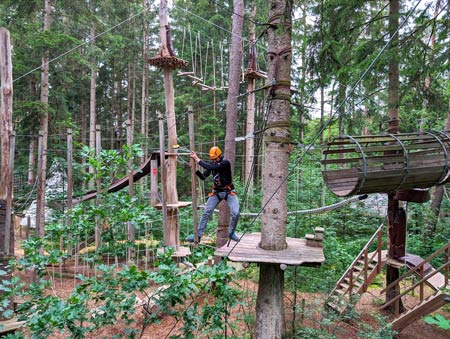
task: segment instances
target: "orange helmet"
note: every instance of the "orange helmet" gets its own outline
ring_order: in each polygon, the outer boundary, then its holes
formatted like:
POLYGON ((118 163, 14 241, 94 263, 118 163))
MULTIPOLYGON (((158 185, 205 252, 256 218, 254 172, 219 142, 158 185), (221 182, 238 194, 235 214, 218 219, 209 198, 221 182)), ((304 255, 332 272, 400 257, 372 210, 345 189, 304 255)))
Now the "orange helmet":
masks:
POLYGON ((210 148, 209 152, 209 156, 210 160, 214 160, 221 156, 222 153, 219 147, 215 146, 214 146, 210 148))

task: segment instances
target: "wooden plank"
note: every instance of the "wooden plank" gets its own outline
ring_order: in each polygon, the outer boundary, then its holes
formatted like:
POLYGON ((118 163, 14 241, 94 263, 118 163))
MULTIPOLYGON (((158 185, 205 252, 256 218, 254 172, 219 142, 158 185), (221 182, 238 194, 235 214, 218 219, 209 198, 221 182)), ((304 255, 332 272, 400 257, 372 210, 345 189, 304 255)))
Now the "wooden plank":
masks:
POLYGON ((392 328, 393 330, 400 331, 402 330, 410 324, 422 317, 429 314, 434 311, 446 304, 446 297, 448 296, 440 292, 431 298, 424 301, 412 309, 403 314, 391 322, 392 328))
MULTIPOLYGON (((188 202, 178 201, 180 202, 169 204, 168 202, 166 205, 168 209, 181 208, 187 207, 191 205, 192 203, 193 202, 188 202)), ((162 204, 160 203, 158 203, 154 205, 152 206, 158 209, 162 209, 162 204)))
POLYGON ((5 333, 13 331, 18 329, 22 327, 25 323, 25 321, 18 321, 17 318, 12 318, 12 319, 1 321, 0 322, 0 333, 5 333))
POLYGON ((285 238, 288 245, 286 249, 278 251, 269 250, 265 250, 259 247, 261 233, 244 234, 238 243, 231 242, 229 247, 226 245, 220 248, 216 249, 215 256, 224 257, 228 257, 230 261, 256 263, 264 263, 283 264, 296 266, 303 265, 319 265, 325 261, 322 247, 316 247, 306 246, 306 239, 289 238, 285 238))
POLYGON ((427 280, 426 282, 432 287, 436 290, 438 290, 445 287, 445 275, 439 272, 437 273, 428 279, 427 280))
POLYGON ((361 170, 360 168, 355 167, 353 168, 346 169, 332 170, 323 170, 322 173, 323 177, 331 180, 334 178, 353 178, 357 179, 359 175, 358 175, 361 170))

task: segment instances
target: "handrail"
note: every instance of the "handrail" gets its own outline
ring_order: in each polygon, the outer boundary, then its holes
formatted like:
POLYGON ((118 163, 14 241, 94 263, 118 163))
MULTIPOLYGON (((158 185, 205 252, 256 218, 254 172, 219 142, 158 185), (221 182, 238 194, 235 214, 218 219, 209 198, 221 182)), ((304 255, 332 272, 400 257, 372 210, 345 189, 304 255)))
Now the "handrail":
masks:
POLYGON ((449 261, 443 265, 438 269, 433 271, 414 284, 412 285, 404 291, 393 298, 389 301, 382 305, 381 308, 385 308, 391 305, 391 304, 399 299, 419 285, 423 283, 443 269, 450 266, 450 261, 449 261))
POLYGON ((389 290, 395 286, 401 281, 405 279, 405 278, 419 270, 424 264, 429 262, 433 259, 438 255, 450 248, 450 243, 446 244, 448 245, 445 245, 440 249, 436 251, 435 252, 425 259, 419 264, 412 269, 405 273, 400 277, 393 282, 391 283, 382 290, 381 289, 380 295, 388 290, 389 290))
MULTIPOLYGON (((355 265, 366 252, 370 246, 371 246, 375 239, 378 239, 378 235, 382 230, 384 226, 382 223, 379 227, 369 240, 349 267, 341 277, 336 284, 334 288, 331 293, 332 294, 336 289, 344 280, 347 276, 349 272, 353 270, 353 268, 355 265)), ((381 251, 381 246, 379 241, 377 247, 377 252, 381 251)), ((351 284, 349 290, 354 288, 351 284)), ((377 265, 381 265, 380 261, 377 265)))

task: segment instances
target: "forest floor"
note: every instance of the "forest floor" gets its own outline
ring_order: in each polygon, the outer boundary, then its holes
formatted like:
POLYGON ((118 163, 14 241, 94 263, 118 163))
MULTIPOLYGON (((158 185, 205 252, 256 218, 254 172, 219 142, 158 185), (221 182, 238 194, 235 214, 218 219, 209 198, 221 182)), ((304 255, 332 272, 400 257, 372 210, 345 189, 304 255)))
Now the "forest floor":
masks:
MULTIPOLYGON (((373 289, 361 297, 356 307, 359 317, 347 322, 337 321, 324 325, 317 310, 322 309, 322 295, 312 293, 297 293, 297 303, 305 299, 306 310, 303 320, 300 314, 296 314, 297 326, 312 327, 324 333, 333 333, 338 339, 360 339, 377 338, 366 335, 362 335, 361 331, 368 333, 375 333, 380 324, 374 315, 379 313, 377 300, 379 300, 379 289, 373 289)), ((161 339, 176 335, 181 335, 182 321, 178 322, 173 316, 161 315, 159 323, 144 326, 145 315, 142 306, 137 306, 136 312, 133 316, 135 320, 134 325, 126 325, 120 321, 115 324, 94 332, 85 338, 113 338, 113 336, 124 332, 125 328, 135 328, 139 330, 143 339, 161 339)), ((244 305, 253 305, 246 307, 241 306, 232 311, 229 321, 234 327, 229 326, 227 336, 235 335, 239 338, 243 338, 245 333, 252 333, 243 319, 245 315, 245 319, 254 318, 255 313, 254 300, 257 290, 257 284, 251 281, 238 281, 240 287, 245 289, 244 305)), ((450 332, 426 323, 422 319, 407 327, 394 338, 401 339, 450 339, 450 332)), ((66 299, 74 288, 74 278, 59 278, 54 281, 53 290, 48 292, 66 299)), ((293 317, 292 308, 293 295, 288 295, 285 300, 286 316, 286 324, 289 328, 293 317)), ((46 338, 51 339, 61 339, 69 337, 68 333, 55 333, 46 338)), ((402 300, 406 306, 413 303, 413 296, 409 296, 402 300)), ((438 312, 448 319, 450 315, 450 311, 441 308, 438 312)), ((198 338, 208 338, 208 336, 198 336, 198 338)), ((213 302, 212 296, 208 302, 213 302)), ((310 339, 305 336, 301 339, 310 339)), ((327 338, 325 335, 319 338, 327 338)), ((251 338, 249 335, 244 337, 251 338)))
MULTIPOLYGON (((323 296, 319 294, 299 292, 296 296, 290 295, 285 295, 286 325, 287 329, 292 326, 292 320, 295 316, 297 326, 313 328, 324 331, 321 333, 333 333, 338 339, 367 339, 376 337, 360 334, 364 330, 368 333, 375 333, 380 324, 375 314, 387 315, 379 312, 380 296, 380 288, 375 288, 370 290, 361 297, 356 306, 358 317, 350 321, 336 321, 324 324, 320 312, 323 308, 323 296), (304 315, 302 316, 298 309, 294 315, 292 305, 295 297, 296 303, 304 305, 304 315)), ((161 315, 159 323, 144 326, 145 314, 142 306, 136 305, 135 322, 132 327, 119 321, 115 324, 92 333, 85 338, 112 338, 116 335, 124 332, 125 328, 133 327, 139 330, 143 339, 161 339, 176 335, 181 335, 182 322, 168 315, 161 315)), ((258 286, 255 282, 248 280, 241 280, 236 282, 240 286, 235 286, 243 291, 243 304, 231 311, 229 322, 234 327, 228 326, 227 331, 227 336, 235 335, 239 338, 251 338, 250 334, 244 337, 244 334, 252 332, 252 325, 245 324, 244 319, 254 319, 255 311, 255 300, 258 286)), ((402 330, 395 338, 400 339, 450 339, 450 332, 426 323, 421 319, 402 330)), ((77 279, 65 276, 53 278, 53 286, 48 292, 53 295, 57 295, 62 298, 67 298, 73 290, 77 283, 77 279)), ((401 300, 408 309, 413 305, 416 296, 409 295, 401 300)), ((60 339, 69 337, 68 333, 55 333, 46 338, 51 339, 60 339)), ((447 319, 450 319, 450 309, 444 307, 437 311, 447 319)), ((22 278, 26 281, 31 282, 31 272, 25 274, 21 273, 22 278)), ((199 300, 200 304, 206 301, 213 302, 212 296, 207 300, 199 300)), ((137 297, 145 301, 145 294, 137 297)), ((207 336, 198 336, 198 338, 207 338, 207 336)), ((300 339, 310 339, 305 336, 300 339)), ((331 337, 324 335, 320 338, 331 337)))

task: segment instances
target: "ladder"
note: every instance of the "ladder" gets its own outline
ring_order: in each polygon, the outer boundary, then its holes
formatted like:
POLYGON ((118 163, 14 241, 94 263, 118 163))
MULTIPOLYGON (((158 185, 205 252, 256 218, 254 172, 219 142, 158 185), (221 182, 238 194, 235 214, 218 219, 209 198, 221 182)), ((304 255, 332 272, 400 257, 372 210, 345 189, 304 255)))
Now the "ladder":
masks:
POLYGON ((404 274, 381 291, 382 294, 396 286, 401 289, 396 296, 381 306, 382 309, 394 305, 394 318, 391 323, 393 329, 399 332, 407 326, 418 319, 429 314, 443 306, 445 303, 450 302, 450 294, 449 271, 450 264, 449 255, 450 243, 448 243, 428 257, 416 265, 406 265, 411 269, 404 274), (400 314, 399 311, 399 304, 402 297, 416 289, 419 288, 419 297, 417 303, 411 308, 400 314), (443 264, 437 269, 433 268, 430 263, 432 259, 439 256, 443 256, 443 264), (419 280, 408 283, 407 279, 414 275, 419 280), (429 289, 425 289, 425 285, 429 286, 429 289))
POLYGON ((386 261, 386 250, 382 251, 383 243, 382 239, 384 226, 382 224, 372 236, 364 247, 346 271, 337 282, 334 288, 328 296, 326 304, 328 306, 340 314, 342 314, 353 301, 356 296, 367 291, 368 287, 376 276, 381 270, 386 261), (376 245, 376 250, 369 253, 369 249, 376 245))

